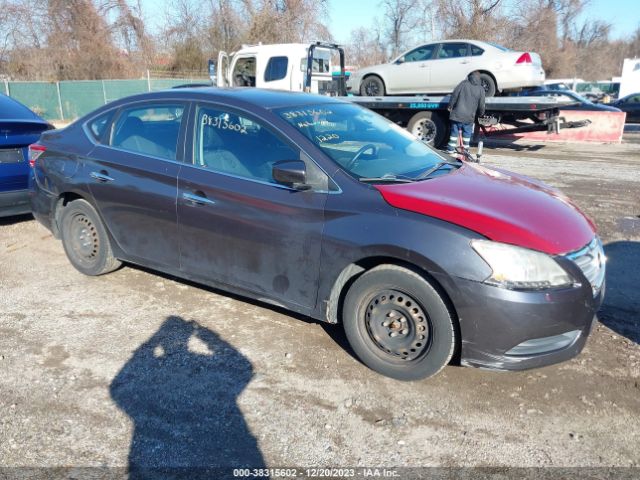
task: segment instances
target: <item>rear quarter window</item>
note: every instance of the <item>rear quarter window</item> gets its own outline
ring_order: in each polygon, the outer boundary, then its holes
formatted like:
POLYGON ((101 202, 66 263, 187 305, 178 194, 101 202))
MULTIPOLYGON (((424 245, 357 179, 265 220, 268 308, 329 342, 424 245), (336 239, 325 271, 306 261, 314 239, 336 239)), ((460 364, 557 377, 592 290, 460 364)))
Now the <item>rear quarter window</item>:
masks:
POLYGON ((87 126, 90 134, 93 140, 99 143, 102 143, 102 139, 105 137, 105 133, 110 124, 114 114, 114 110, 112 110, 90 121, 87 126))

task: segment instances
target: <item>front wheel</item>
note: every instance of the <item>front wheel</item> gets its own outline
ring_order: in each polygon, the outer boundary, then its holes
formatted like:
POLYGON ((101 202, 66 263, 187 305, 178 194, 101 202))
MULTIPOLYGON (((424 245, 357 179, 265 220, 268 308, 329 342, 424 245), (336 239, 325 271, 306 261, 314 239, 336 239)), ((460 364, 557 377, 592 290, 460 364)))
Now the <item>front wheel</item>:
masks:
POLYGON ((381 265, 362 274, 351 286, 345 298, 342 318, 346 335, 357 357, 369 367, 382 374, 403 381, 417 380, 435 375, 449 362, 453 354, 456 340, 453 318, 443 298, 432 284, 422 276, 406 268, 393 265, 381 265))
POLYGON ((78 199, 67 204, 62 210, 60 229, 63 246, 69 260, 75 268, 86 275, 94 276, 104 274, 117 269, 122 264, 113 255, 108 235, 95 209, 86 200, 78 199))

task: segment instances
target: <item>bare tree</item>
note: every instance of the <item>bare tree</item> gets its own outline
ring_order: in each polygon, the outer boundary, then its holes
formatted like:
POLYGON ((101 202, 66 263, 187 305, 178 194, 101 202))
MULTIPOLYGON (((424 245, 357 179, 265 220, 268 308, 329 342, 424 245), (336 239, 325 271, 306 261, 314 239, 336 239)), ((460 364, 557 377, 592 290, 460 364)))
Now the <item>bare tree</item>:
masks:
POLYGON ((249 20, 249 26, 247 36, 247 40, 252 43, 307 42, 317 40, 330 40, 331 36, 328 27, 328 5, 327 0, 244 0, 243 4, 249 20))
POLYGON ((418 40, 424 38, 424 32, 428 30, 431 23, 426 20, 431 17, 431 2, 427 0, 383 0, 380 5, 383 10, 383 31, 388 47, 388 54, 392 57, 396 56, 418 40))
POLYGON ((116 39, 126 51, 130 55, 138 57, 145 68, 153 64, 155 55, 155 45, 153 40, 147 31, 143 17, 142 6, 139 0, 130 5, 126 0, 103 0, 103 2, 99 7, 99 12, 104 18, 108 18, 111 13, 115 16, 115 20, 110 25, 112 33, 116 39))
POLYGON ((208 56, 201 39, 206 37, 206 16, 201 15, 205 6, 204 2, 195 2, 191 0, 177 0, 173 5, 173 9, 167 12, 163 37, 167 39, 167 46, 170 50, 172 61, 170 65, 171 69, 179 71, 204 69, 208 56))
POLYGON ((501 0, 461 0, 454 2, 447 0, 438 0, 438 17, 442 23, 442 28, 445 38, 466 38, 490 41, 499 41, 509 22, 504 16, 502 12, 501 0))
POLYGON ((362 27, 351 32, 349 43, 345 47, 345 55, 349 63, 356 66, 363 66, 381 63, 387 60, 387 55, 385 46, 382 40, 382 35, 379 28, 369 29, 362 27))

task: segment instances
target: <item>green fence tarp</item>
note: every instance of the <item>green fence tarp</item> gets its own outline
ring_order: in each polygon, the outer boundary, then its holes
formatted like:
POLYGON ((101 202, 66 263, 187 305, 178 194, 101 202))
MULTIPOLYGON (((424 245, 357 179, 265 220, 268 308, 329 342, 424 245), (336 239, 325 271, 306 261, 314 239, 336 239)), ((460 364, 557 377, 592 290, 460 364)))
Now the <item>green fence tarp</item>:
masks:
POLYGON ((127 96, 148 92, 148 84, 147 80, 104 80, 107 103, 127 96))
POLYGON ((59 83, 60 87, 60 93, 64 119, 73 119, 84 115, 105 104, 102 81, 63 81, 59 83))
POLYGON ((47 120, 60 119, 61 117, 58 100, 57 86, 55 82, 9 82, 8 85, 9 96, 17 100, 27 106, 36 113, 47 120))
POLYGON ((39 115, 48 120, 73 120, 84 115, 109 102, 128 96, 153 91, 168 89, 178 85, 207 82, 207 80, 182 78, 176 79, 150 79, 134 80, 99 80, 77 81, 43 82, 7 82, 9 95, 27 106, 39 115))

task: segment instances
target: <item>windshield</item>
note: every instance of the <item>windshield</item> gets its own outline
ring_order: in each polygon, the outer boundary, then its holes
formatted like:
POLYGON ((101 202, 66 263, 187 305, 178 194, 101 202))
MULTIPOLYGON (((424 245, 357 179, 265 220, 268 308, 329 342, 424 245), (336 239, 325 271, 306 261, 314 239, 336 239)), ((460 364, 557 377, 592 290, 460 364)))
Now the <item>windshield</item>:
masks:
MULTIPOLYGON (((357 105, 340 103, 326 104, 275 109, 275 112, 312 141, 326 154, 351 175, 362 180, 368 179, 373 180, 379 178, 413 180, 418 179, 425 172, 447 160, 429 147, 417 139, 404 129, 373 112, 357 105)), ((454 167, 447 164, 447 168, 439 169, 433 175, 441 175, 454 167)))

